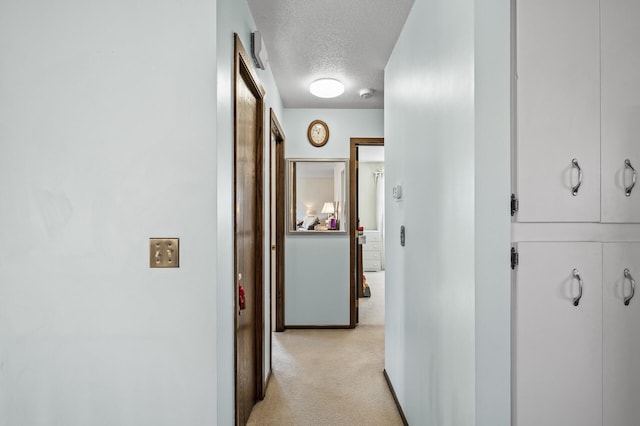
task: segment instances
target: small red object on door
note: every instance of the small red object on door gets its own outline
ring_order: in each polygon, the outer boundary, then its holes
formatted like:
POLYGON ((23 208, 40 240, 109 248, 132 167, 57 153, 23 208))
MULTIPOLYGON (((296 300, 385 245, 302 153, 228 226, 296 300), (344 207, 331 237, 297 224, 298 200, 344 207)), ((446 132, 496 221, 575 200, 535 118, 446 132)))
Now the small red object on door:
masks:
POLYGON ((246 307, 245 295, 245 291, 242 285, 239 285, 239 304, 240 310, 244 310, 246 307))

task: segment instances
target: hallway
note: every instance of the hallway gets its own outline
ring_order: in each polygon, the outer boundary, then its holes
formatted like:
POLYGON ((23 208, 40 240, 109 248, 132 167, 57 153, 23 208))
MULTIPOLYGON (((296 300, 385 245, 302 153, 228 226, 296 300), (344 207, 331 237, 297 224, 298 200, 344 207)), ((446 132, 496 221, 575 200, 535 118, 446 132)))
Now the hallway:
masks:
POLYGON ((288 330, 283 333, 273 333, 273 371, 267 390, 265 400, 255 406, 248 422, 250 426, 277 425, 303 426, 376 425, 390 426, 403 424, 383 375, 384 361, 384 272, 366 274, 372 290, 372 297, 361 299, 361 323, 355 330, 288 330))
MULTIPOLYGON (((514 226, 508 198, 520 184, 511 163, 517 156, 517 81, 512 77, 517 53, 514 1, 453 2, 444 0, 384 1, 362 6, 354 2, 223 0, 108 2, 26 0, 0 2, 2 69, 0 73, 0 186, 3 245, 0 270, 0 426, 54 424, 69 426, 233 426, 236 420, 237 326, 241 308, 236 252, 236 66, 235 37, 265 61, 255 72, 265 92, 262 125, 260 225, 265 236, 258 261, 263 294, 271 296, 270 184, 272 113, 286 136, 284 158, 306 161, 351 159, 351 138, 385 139, 385 265, 387 281, 385 327, 364 325, 354 330, 293 330, 272 337, 268 297, 263 300, 259 341, 265 345, 256 364, 273 367, 267 400, 256 408, 260 423, 277 422, 274 405, 290 411, 282 423, 323 424, 338 418, 349 424, 386 422, 380 407, 394 408, 381 372, 384 365, 409 423, 449 426, 510 426, 513 389, 513 273, 508 261, 513 242, 523 241, 520 230, 535 233, 528 221, 514 226), (180 239, 172 268, 158 268, 152 238, 180 239), (337 98, 316 98, 310 91, 311 82, 328 77, 344 82, 344 92, 337 98), (326 123, 329 137, 322 147, 310 142, 309 129, 316 119, 326 123), (269 37, 270 30, 301 30, 283 39, 269 37), (286 58, 310 65, 295 73, 286 58), (394 17, 397 33, 382 40, 394 17), (278 47, 284 51, 282 73, 278 69, 278 47), (368 65, 368 70, 352 73, 350 65, 368 65)), ((288 324, 351 325, 350 288, 342 284, 349 271, 351 224, 344 223, 344 233, 322 236, 285 234, 285 267, 272 271, 285 278, 287 309, 288 324)), ((555 2, 526 2, 551 12, 561 52, 574 52, 572 43, 592 39, 593 59, 600 59, 600 37, 585 38, 573 30, 573 2, 560 17, 555 2)), ((581 152, 567 152, 562 176, 578 178, 570 160, 576 157, 585 168, 582 196, 608 178, 597 159, 614 153, 595 148, 587 166, 581 152)), ((549 69, 568 71, 567 86, 601 75, 599 62, 593 60, 591 75, 559 59, 549 69)), ((620 239, 640 241, 640 224, 630 233, 610 224, 602 224, 620 239)), ((622 57, 637 62, 637 37, 624 37, 622 57)), ((614 160, 628 181, 632 175, 623 160, 639 164, 637 149, 614 160)), ((601 226, 591 221, 571 225, 568 237, 584 227, 599 236, 601 226)), ((601 123, 600 90, 594 90, 595 117, 588 125, 601 123)), ((532 84, 529 90, 546 101, 564 94, 562 87, 547 97, 532 84)), ((596 22, 599 10, 595 2, 581 2, 596 22)), ((636 78, 624 93, 637 99, 636 78)), ((563 194, 580 203, 585 198, 572 196, 565 182, 563 194)), ((565 114, 551 114, 554 123, 565 119, 565 114)), ((344 175, 350 196, 353 180, 344 175)), ((627 31, 614 21, 606 27, 627 31)), ((565 113, 581 111, 584 102, 565 113)), ((589 132, 590 141, 603 132, 589 132)))

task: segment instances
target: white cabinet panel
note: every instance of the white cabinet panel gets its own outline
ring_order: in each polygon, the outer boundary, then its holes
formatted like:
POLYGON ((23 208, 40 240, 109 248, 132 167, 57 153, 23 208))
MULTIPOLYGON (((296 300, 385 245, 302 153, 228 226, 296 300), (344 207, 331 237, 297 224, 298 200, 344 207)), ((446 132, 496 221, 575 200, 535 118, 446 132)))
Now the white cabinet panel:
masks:
POLYGON ((363 245, 363 249, 365 252, 370 251, 380 252, 382 247, 382 243, 380 242, 376 242, 368 241, 363 245))
POLYGON ((516 8, 517 45, 517 190, 520 203, 519 222, 598 222, 600 218, 600 86, 599 0, 518 0, 516 8), (571 162, 575 158, 582 170, 583 180, 576 196, 572 195, 571 187, 578 183, 578 172, 571 162))
POLYGON ((380 242, 381 240, 381 232, 379 231, 369 231, 365 230, 364 233, 365 234, 367 243, 372 242, 380 242))
POLYGON ((515 373, 513 402, 515 426, 564 426, 569 425, 602 426, 602 245, 598 243, 518 243, 520 263, 518 267, 514 293, 515 356, 514 361, 515 373), (573 299, 579 292, 578 280, 572 276, 574 268, 578 271, 583 283, 583 294, 578 306, 574 306, 573 299))
POLYGON ((364 231, 366 238, 366 243, 362 246, 363 250, 363 269, 365 272, 380 271, 382 266, 382 249, 383 244, 380 231, 364 231))
POLYGON ((369 260, 363 262, 363 270, 366 272, 376 272, 381 270, 381 264, 380 260, 369 260))
POLYGON ((602 222, 640 222, 640 182, 632 191, 628 198, 625 194, 625 188, 632 183, 632 171, 625 166, 625 160, 629 159, 633 168, 640 172, 640 81, 638 73, 640 69, 640 50, 637 45, 640 38, 640 2, 636 0, 601 0, 602 66, 602 222))
POLYGON ((640 420, 640 294, 637 294, 626 307, 623 300, 632 293, 630 279, 625 278, 624 270, 629 269, 630 276, 636 279, 640 277, 640 243, 606 243, 604 247, 603 313, 604 317, 603 326, 604 348, 603 352, 604 426, 625 426, 636 425, 640 420))
POLYGON ((363 252, 363 261, 375 260, 379 261, 380 259, 380 252, 378 251, 366 251, 368 252, 363 252))

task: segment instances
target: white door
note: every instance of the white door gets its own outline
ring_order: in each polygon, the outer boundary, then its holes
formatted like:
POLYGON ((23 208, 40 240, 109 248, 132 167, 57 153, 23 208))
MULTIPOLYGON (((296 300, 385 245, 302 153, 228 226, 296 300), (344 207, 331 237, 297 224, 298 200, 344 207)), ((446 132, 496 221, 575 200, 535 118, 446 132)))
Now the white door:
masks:
POLYGON ((640 182, 630 192, 628 197, 625 189, 631 187, 633 180, 633 168, 640 172, 640 80, 638 72, 640 68, 640 50, 637 45, 640 38, 640 2, 636 0, 601 0, 602 38, 602 222, 640 222, 640 182))
POLYGON ((604 248, 604 275, 603 326, 604 346, 603 354, 604 426, 622 426, 637 425, 640 421, 640 296, 638 292, 625 306, 625 298, 631 297, 631 280, 640 278, 640 243, 605 243, 604 248))
POLYGON ((517 71, 517 149, 517 191, 520 202, 519 222, 598 222, 600 218, 600 67, 599 44, 599 0, 518 0, 516 5, 517 71), (574 191, 579 182, 580 169, 582 176, 582 184, 574 191))
POLYGON ((518 243, 520 263, 516 270, 516 280, 514 288, 514 365, 515 369, 513 407, 515 426, 602 426, 602 243, 518 243), (582 281, 582 296, 575 307, 574 300, 580 293, 578 275, 582 281))

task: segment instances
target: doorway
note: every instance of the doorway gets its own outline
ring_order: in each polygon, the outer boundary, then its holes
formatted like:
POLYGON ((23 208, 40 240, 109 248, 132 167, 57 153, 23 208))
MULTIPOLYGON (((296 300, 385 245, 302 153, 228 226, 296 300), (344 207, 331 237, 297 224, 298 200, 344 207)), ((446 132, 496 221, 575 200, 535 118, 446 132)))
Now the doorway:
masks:
POLYGON ((234 220, 235 356, 235 391, 236 425, 245 425, 252 409, 258 399, 262 399, 264 391, 263 380, 263 227, 263 129, 264 90, 251 64, 251 60, 244 48, 237 34, 234 34, 234 57, 235 63, 234 84, 234 220))
MULTIPOLYGON (((351 231, 350 238, 350 327, 354 329, 359 321, 359 299, 365 296, 365 282, 363 278, 365 266, 363 262, 363 240, 364 232, 360 230, 365 227, 361 222, 361 215, 359 197, 360 179, 374 179, 383 198, 384 194, 384 181, 378 181, 375 175, 367 172, 367 176, 362 175, 360 158, 362 154, 361 149, 375 148, 384 150, 384 138, 351 138, 350 155, 350 227, 351 231)), ((384 244, 384 217, 378 218, 378 211, 374 215, 375 219, 371 223, 375 223, 375 229, 379 234, 379 246, 382 251, 381 255, 383 256, 384 244)), ((380 269, 384 268, 384 259, 381 257, 380 269)), ((382 209, 384 209, 384 201, 382 201, 382 209)), ((366 223, 370 223, 368 218, 366 223)), ((376 169, 381 168, 377 165, 376 169)), ((384 173, 382 168, 382 177, 384 173)))
POLYGON ((281 332, 285 330, 284 306, 285 300, 284 290, 285 262, 285 186, 285 137, 281 126, 272 108, 270 114, 270 238, 271 254, 270 258, 271 322, 274 331, 281 332))

